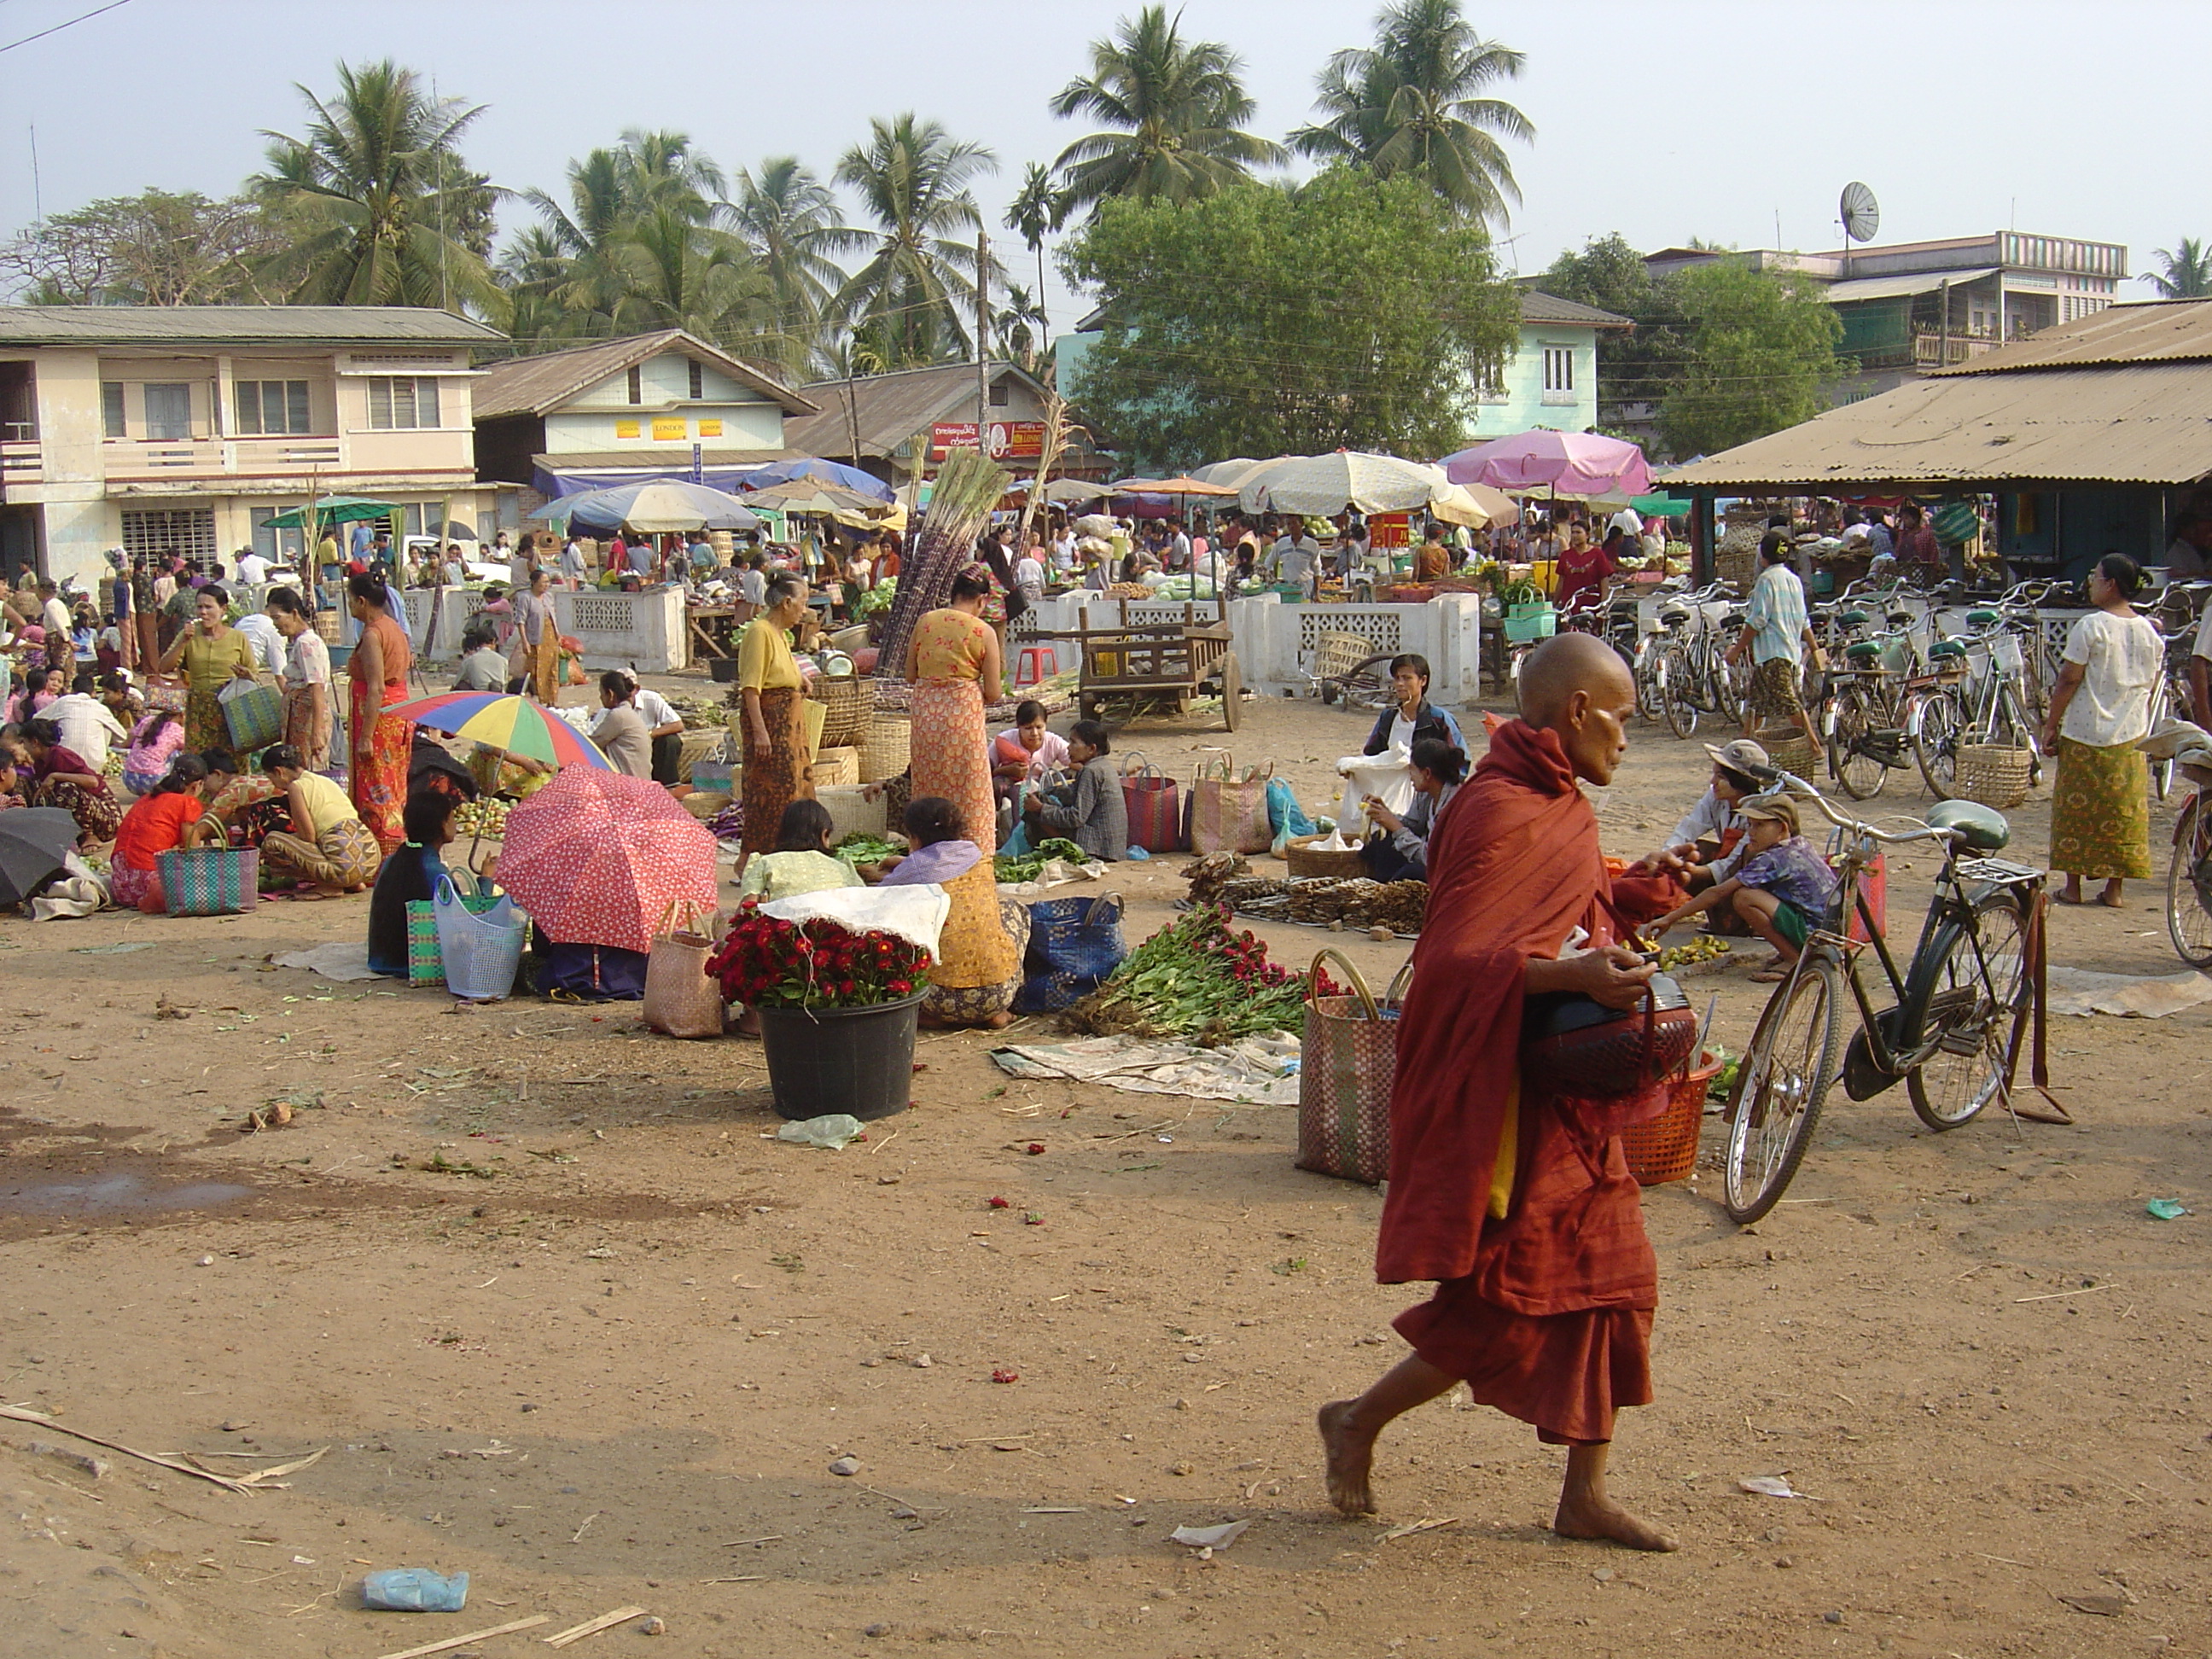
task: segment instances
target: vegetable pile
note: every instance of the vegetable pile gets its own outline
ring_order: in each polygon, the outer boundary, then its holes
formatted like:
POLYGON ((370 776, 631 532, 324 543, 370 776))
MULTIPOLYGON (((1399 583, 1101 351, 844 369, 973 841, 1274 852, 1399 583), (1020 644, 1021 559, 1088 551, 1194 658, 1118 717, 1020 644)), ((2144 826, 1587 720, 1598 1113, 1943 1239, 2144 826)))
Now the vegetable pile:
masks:
POLYGON ((1078 844, 1062 838, 1052 837, 1042 840, 1031 853, 1016 856, 1000 856, 994 861, 997 882, 1017 884, 1035 880, 1048 862, 1056 859, 1080 866, 1088 857, 1078 844))
POLYGON ((457 834, 465 836, 481 834, 489 838, 503 837, 510 804, 496 799, 484 798, 462 804, 454 813, 453 825, 457 834))
POLYGON ((839 842, 833 850, 836 856, 854 866, 879 863, 888 858, 902 854, 907 850, 905 847, 864 832, 855 831, 839 842))
POLYGON ((1098 990, 1063 1012, 1067 1029, 1087 1034, 1179 1037, 1207 1047, 1268 1031, 1301 1029, 1306 990, 1305 977, 1268 960, 1265 945, 1249 932, 1231 933, 1226 909, 1209 905, 1194 908, 1138 945, 1098 990))

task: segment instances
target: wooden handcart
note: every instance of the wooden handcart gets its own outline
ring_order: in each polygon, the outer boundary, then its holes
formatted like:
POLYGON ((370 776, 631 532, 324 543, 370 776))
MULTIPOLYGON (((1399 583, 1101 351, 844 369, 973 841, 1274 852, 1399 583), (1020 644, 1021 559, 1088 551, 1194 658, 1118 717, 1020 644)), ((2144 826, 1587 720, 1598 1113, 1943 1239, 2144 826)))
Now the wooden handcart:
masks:
POLYGON ((1082 654, 1078 701, 1083 718, 1097 718, 1110 708, 1119 720, 1172 703, 1176 714, 1187 715, 1193 702, 1214 687, 1221 696, 1226 730, 1237 731, 1241 720, 1242 678, 1224 601, 1215 601, 1212 620, 1203 620, 1198 605, 1185 601, 1182 622, 1130 623, 1129 600, 1120 600, 1121 625, 1109 629, 1087 629, 1042 636, 1078 641, 1082 654))

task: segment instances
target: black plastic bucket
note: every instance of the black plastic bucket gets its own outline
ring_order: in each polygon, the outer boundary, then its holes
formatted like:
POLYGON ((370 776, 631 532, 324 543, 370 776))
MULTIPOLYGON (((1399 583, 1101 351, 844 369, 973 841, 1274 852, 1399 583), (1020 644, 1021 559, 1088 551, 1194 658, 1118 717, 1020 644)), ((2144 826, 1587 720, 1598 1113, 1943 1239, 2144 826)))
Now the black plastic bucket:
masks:
POLYGON ((762 1006, 756 1007, 776 1112, 786 1120, 800 1121, 835 1113, 846 1113, 866 1122, 904 1111, 910 1103, 912 1070, 919 1009, 926 991, 894 1002, 861 1006, 803 1007, 762 1006))

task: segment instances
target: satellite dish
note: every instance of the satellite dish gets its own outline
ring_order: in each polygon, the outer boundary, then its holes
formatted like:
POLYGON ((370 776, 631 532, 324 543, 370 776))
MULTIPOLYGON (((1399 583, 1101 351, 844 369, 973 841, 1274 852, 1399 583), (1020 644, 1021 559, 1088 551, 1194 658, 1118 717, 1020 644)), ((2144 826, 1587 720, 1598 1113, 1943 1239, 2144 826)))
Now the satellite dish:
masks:
POLYGON ((1877 233, 1880 221, 1878 204, 1872 191, 1863 183, 1853 181, 1847 184, 1840 195, 1839 211, 1844 234, 1849 240, 1861 243, 1869 242, 1877 233))

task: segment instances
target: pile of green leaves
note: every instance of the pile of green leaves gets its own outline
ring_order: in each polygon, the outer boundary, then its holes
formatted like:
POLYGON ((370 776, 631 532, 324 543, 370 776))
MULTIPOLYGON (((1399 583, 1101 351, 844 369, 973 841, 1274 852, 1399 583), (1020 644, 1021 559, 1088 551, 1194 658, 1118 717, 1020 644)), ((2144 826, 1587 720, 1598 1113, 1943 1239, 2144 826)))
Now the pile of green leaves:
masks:
POLYGON ((896 593, 897 577, 890 576, 884 579, 859 596, 853 606, 852 615, 855 622, 862 622, 880 612, 887 612, 891 607, 896 593))
POLYGON ((1228 911, 1218 906, 1200 906, 1139 945, 1098 990, 1065 1011, 1063 1019, 1069 1030, 1089 1034, 1176 1037, 1212 1047, 1247 1036, 1302 1028, 1306 988, 1304 976, 1268 961, 1264 944, 1249 931, 1232 932, 1228 911))
POLYGON ((1056 859, 1079 865, 1088 857, 1079 845, 1064 838, 1052 837, 1042 840, 1030 854, 1014 856, 1000 856, 994 860, 997 882, 1021 884, 1036 878, 1048 861, 1056 859))
POLYGON ((856 831, 838 842, 833 850, 836 856, 854 866, 878 863, 890 857, 902 854, 907 849, 902 846, 866 833, 856 831))

